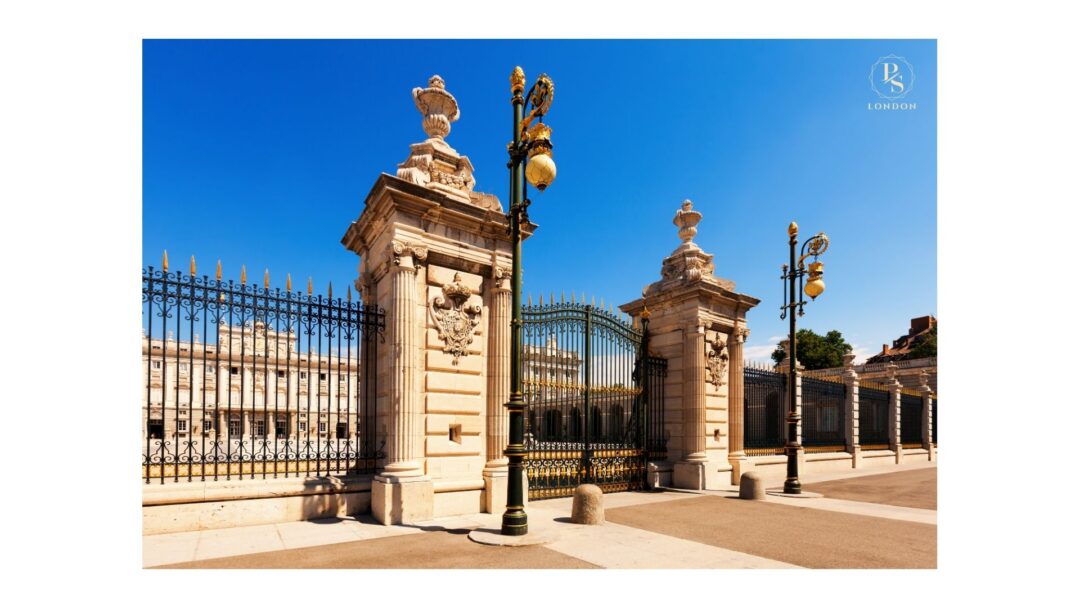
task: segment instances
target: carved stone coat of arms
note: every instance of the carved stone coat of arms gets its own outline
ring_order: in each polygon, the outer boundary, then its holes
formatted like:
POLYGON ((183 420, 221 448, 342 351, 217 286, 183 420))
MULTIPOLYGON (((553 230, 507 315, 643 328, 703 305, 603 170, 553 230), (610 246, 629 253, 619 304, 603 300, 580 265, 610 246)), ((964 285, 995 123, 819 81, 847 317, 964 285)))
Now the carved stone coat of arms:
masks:
POLYGON ((475 329, 479 324, 482 310, 481 305, 467 305, 470 294, 468 287, 461 281, 460 273, 455 273, 453 281, 443 286, 442 294, 432 299, 430 306, 431 316, 437 328, 439 338, 445 342, 443 352, 453 354, 454 358, 453 363, 457 364, 460 358, 467 355, 467 348, 472 342, 475 329))

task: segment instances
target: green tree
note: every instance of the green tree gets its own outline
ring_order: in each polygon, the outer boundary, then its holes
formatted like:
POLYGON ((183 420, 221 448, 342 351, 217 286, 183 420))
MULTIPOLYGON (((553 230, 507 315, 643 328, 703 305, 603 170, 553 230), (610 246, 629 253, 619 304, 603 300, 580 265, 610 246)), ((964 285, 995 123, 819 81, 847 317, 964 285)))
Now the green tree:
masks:
POLYGON ((927 357, 936 357, 937 353, 937 323, 927 332, 917 337, 914 341, 914 343, 908 354, 907 359, 915 359, 927 357))
MULTIPOLYGON (((844 341, 841 332, 834 330, 829 331, 825 336, 821 336, 809 329, 799 329, 796 334, 797 346, 797 361, 809 370, 839 367, 843 364, 843 355, 852 350, 852 346, 844 341)), ((772 359, 779 364, 785 357, 783 349, 778 346, 772 354, 772 359)))

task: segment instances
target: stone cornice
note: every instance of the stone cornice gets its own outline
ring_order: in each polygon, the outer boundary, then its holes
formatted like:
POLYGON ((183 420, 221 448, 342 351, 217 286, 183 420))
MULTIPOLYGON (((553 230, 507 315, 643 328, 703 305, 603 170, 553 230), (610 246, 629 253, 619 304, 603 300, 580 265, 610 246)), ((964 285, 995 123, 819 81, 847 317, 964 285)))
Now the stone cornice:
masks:
MULTIPOLYGON (((737 306, 740 316, 744 315, 747 310, 759 304, 760 300, 751 296, 735 292, 714 283, 703 281, 680 285, 676 285, 668 291, 654 295, 648 295, 648 303, 650 310, 655 312, 661 309, 679 304, 691 300, 716 300, 733 307, 737 306)), ((636 317, 643 310, 645 301, 642 297, 619 306, 619 310, 636 317)))
MULTIPOLYGON (((365 198, 364 209, 358 219, 351 223, 341 241, 346 248, 362 256, 394 220, 394 214, 399 213, 416 221, 422 231, 426 223, 434 222, 499 241, 510 242, 507 218, 503 213, 464 202, 435 190, 421 186, 384 173, 380 175, 365 198)), ((526 239, 537 226, 530 222, 523 230, 526 239)))

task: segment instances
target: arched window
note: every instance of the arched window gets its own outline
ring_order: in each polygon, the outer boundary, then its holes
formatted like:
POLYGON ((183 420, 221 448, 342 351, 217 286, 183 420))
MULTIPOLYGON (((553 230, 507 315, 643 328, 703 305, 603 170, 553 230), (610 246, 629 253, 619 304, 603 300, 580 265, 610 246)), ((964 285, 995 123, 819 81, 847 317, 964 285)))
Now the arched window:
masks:
POLYGON ((544 413, 544 425, 542 438, 548 440, 554 440, 560 435, 561 421, 561 414, 558 410, 552 409, 544 413))
POLYGON ((610 425, 610 432, 613 441, 622 441, 625 430, 624 411, 623 407, 621 405, 617 405, 612 409, 610 425))
POLYGON ((575 407, 570 411, 569 432, 569 436, 572 441, 581 441, 583 438, 583 419, 581 411, 579 408, 575 407))

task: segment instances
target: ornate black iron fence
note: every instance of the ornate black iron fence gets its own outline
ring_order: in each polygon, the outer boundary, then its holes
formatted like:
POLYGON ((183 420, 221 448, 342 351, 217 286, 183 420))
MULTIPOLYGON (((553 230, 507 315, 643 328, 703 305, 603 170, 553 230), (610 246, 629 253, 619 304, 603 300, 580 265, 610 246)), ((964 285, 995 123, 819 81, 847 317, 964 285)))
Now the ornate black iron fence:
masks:
POLYGON ((845 432, 846 426, 846 388, 842 381, 821 378, 805 375, 801 378, 802 412, 802 444, 807 452, 842 451, 846 448, 845 432))
POLYGON ((888 449, 889 439, 888 426, 890 421, 888 416, 890 392, 883 386, 861 381, 859 389, 859 443, 862 449, 888 449))
POLYGON ((372 472, 382 453, 375 434, 375 372, 374 341, 383 334, 385 322, 383 311, 352 300, 351 288, 344 299, 312 294, 310 278, 306 295, 293 290, 289 278, 284 289, 271 289, 267 272, 261 288, 247 283, 243 268, 239 284, 222 280, 219 262, 216 279, 195 276, 195 262, 192 258, 190 274, 169 271, 166 257, 161 271, 151 266, 143 270, 143 353, 145 400, 143 407, 143 477, 146 483, 284 476, 315 476, 351 472, 372 472))
POLYGON ((901 389, 901 443, 903 447, 908 448, 922 447, 923 398, 919 393, 906 389, 901 389))
POLYGON ((757 456, 784 453, 784 409, 786 389, 786 375, 749 362, 744 365, 744 443, 745 451, 748 456, 757 456))
POLYGON ((530 500, 569 495, 580 483, 594 483, 606 492, 636 489, 644 486, 647 458, 662 458, 667 454, 663 430, 663 376, 666 372, 666 361, 645 356, 648 335, 611 312, 582 303, 553 302, 543 305, 523 307, 523 332, 522 375, 527 407, 526 426, 526 462, 530 500))

